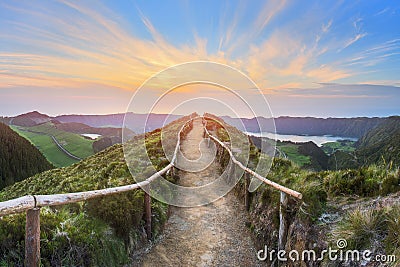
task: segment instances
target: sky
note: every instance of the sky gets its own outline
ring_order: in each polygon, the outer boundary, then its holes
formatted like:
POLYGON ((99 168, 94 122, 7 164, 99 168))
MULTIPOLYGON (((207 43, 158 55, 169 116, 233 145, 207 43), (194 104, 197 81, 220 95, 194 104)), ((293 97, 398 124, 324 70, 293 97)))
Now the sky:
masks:
MULTIPOLYGON (((292 1, 288 0, 256 1, 133 1, 72 1, 68 0, 50 1, 7 1, 0 1, 0 116, 11 116, 34 110, 52 115, 65 114, 105 114, 129 111, 145 112, 154 105, 154 100, 168 92, 171 80, 177 82, 181 76, 200 75, 238 86, 234 91, 243 96, 256 115, 289 116, 342 117, 400 115, 400 1, 292 1), (166 69, 194 61, 207 61, 223 64, 237 70, 236 74, 226 75, 212 68, 182 69, 178 72, 171 72, 166 83, 159 75, 166 69), (233 82, 245 77, 255 83, 253 87, 233 82), (157 85, 147 83, 151 77, 159 79, 157 85), (270 106, 259 101, 264 96, 270 106), (130 101, 136 93, 136 101, 130 101)), ((220 87, 203 84, 194 84, 180 87, 171 93, 168 101, 157 103, 157 113, 189 113, 193 111, 207 111, 221 115, 253 116, 243 111, 234 99, 220 87)))

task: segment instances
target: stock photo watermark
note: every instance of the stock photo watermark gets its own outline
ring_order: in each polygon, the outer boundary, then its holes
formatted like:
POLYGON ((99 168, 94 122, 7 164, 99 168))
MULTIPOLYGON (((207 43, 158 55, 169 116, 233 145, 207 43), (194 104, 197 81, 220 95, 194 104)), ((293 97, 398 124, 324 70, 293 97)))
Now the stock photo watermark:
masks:
POLYGON ((394 255, 375 254, 370 250, 356 250, 346 249, 347 245, 347 240, 343 239, 339 239, 336 243, 337 248, 329 247, 319 252, 313 249, 300 251, 296 250, 285 251, 287 250, 277 250, 268 248, 268 246, 264 246, 264 249, 258 250, 257 255, 258 260, 263 261, 267 260, 272 262, 276 259, 281 262, 293 262, 306 261, 321 262, 326 260, 331 261, 358 262, 369 262, 392 263, 396 261, 396 256, 394 255))

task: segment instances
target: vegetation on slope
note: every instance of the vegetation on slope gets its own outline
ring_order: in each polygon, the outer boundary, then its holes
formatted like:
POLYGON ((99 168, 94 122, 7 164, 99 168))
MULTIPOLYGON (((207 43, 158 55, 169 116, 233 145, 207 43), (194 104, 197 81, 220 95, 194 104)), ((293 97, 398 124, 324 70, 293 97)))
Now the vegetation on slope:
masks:
POLYGON ((25 128, 24 130, 36 132, 54 136, 63 147, 68 151, 74 155, 81 158, 85 158, 89 156, 93 155, 93 151, 92 146, 93 140, 88 139, 78 134, 75 134, 58 129, 54 123, 49 122, 31 127, 29 129, 25 128))
MULTIPOLYGON (((289 197, 288 216, 289 220, 288 237, 286 245, 287 252, 294 249, 299 251, 313 249, 318 253, 327 248, 330 242, 336 241, 338 237, 347 238, 352 247, 363 249, 371 249, 371 243, 374 253, 399 255, 400 250, 398 217, 396 217, 398 207, 388 204, 379 207, 366 204, 370 211, 361 213, 349 207, 350 212, 343 214, 342 207, 356 200, 363 202, 371 201, 376 198, 389 198, 394 194, 400 194, 400 170, 393 167, 389 168, 385 165, 370 165, 351 170, 327 171, 317 172, 303 169, 290 161, 282 158, 275 158, 271 170, 266 178, 298 191, 304 195, 302 201, 289 197), (338 219, 341 223, 323 220, 325 213, 338 213, 338 219), (333 203, 340 203, 336 210, 332 211, 333 203)), ((251 195, 249 227, 257 238, 260 249, 266 245, 271 249, 276 249, 278 241, 279 217, 279 191, 263 184, 251 195)), ((219 124, 221 128, 213 131, 226 141, 225 130, 231 127, 220 120, 219 124)), ((236 191, 239 197, 243 199, 244 183, 242 178, 236 187, 236 191)), ((224 153, 218 153, 223 157, 219 160, 225 167, 230 157, 224 153)), ((315 262, 309 261, 300 263, 315 266, 325 266, 323 262, 315 262)), ((258 149, 251 149, 251 161, 257 160, 258 149)), ((290 266, 298 266, 293 263, 286 263, 290 266)), ((256 166, 254 162, 249 166, 256 166)), ((344 266, 339 262, 337 266, 344 266)))
POLYGON ((300 154, 298 145, 292 142, 277 142, 277 146, 279 150, 283 152, 286 157, 298 165, 301 166, 307 165, 311 163, 311 159, 310 156, 308 156, 300 154))
MULTIPOLYGON (((130 192, 96 199, 82 203, 54 208, 42 208, 41 215, 41 240, 42 262, 43 266, 121 266, 128 262, 130 253, 145 242, 143 211, 143 201, 144 195, 142 189, 130 192)), ((82 191, 106 188, 134 183, 137 181, 131 176, 131 171, 137 180, 149 177, 148 166, 143 159, 139 157, 140 153, 134 151, 145 138, 148 154, 156 168, 160 169, 168 164, 160 143, 161 134, 166 135, 167 139, 167 146, 175 146, 177 138, 177 133, 187 118, 185 117, 166 126, 162 131, 158 130, 142 135, 134 137, 129 144, 136 165, 129 171, 125 161, 122 145, 115 145, 74 165, 41 173, 4 189, 0 193, 0 200, 2 201, 29 194, 50 194, 82 191)), ((19 214, 3 217, 0 221, 0 265, 22 266, 24 246, 24 214, 19 214)), ((158 236, 167 217, 168 206, 153 199, 152 204, 153 216, 152 221, 153 237, 158 236)), ((176 177, 167 177, 170 181, 174 182, 176 177)))
POLYGON ((260 132, 260 124, 262 129, 269 132, 275 132, 279 134, 310 135, 318 135, 316 136, 328 135, 359 138, 373 128, 380 124, 386 118, 376 118, 378 117, 370 118, 365 117, 351 118, 325 118, 303 117, 290 117, 284 116, 272 119, 275 121, 273 123, 271 118, 258 117, 250 119, 240 118, 233 118, 227 116, 223 117, 225 121, 243 131, 256 133, 260 132))
POLYGON ((277 155, 278 156, 289 159, 299 166, 305 169, 309 169, 319 171, 328 169, 328 160, 329 158, 322 149, 312 142, 307 142, 299 143, 288 141, 275 141, 266 137, 262 137, 250 136, 252 143, 259 149, 261 149, 261 143, 264 142, 270 143, 276 145, 277 155))
POLYGON ((78 134, 68 132, 58 129, 54 123, 50 122, 47 122, 42 124, 30 127, 12 126, 14 130, 32 142, 43 154, 48 160, 58 167, 65 167, 77 162, 78 160, 70 157, 61 150, 53 140, 52 137, 53 135, 59 143, 70 153, 80 158, 85 158, 94 154, 92 146, 94 141, 86 138, 78 134))
POLYGON ((400 166, 400 116, 394 116, 388 118, 382 123, 370 131, 359 140, 356 145, 357 147, 356 153, 360 159, 360 163, 366 165, 377 162, 388 163, 393 162, 391 163, 397 166, 400 166))
POLYGON ((20 136, 6 125, 0 122, 0 189, 6 186, 11 185, 37 173, 50 169, 53 167, 39 151, 28 141, 20 136))
POLYGON ((57 167, 63 167, 71 165, 77 162, 77 160, 70 157, 60 150, 58 146, 54 142, 50 136, 39 133, 35 133, 27 131, 20 130, 18 126, 10 126, 13 130, 33 144, 43 155, 50 162, 57 167))
POLYGON ((332 155, 335 151, 352 152, 356 151, 355 150, 355 141, 347 140, 339 140, 335 142, 330 142, 322 144, 321 148, 328 156, 332 155))

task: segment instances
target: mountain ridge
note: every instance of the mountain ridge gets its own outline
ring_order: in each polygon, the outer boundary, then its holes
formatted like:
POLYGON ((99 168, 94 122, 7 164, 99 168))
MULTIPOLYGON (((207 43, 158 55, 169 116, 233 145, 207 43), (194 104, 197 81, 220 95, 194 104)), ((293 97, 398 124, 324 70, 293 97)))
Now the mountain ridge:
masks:
POLYGON ((384 121, 386 118, 376 117, 332 118, 299 117, 281 116, 273 119, 269 118, 259 117, 248 119, 244 118, 233 118, 226 116, 221 116, 222 119, 233 126, 243 131, 258 133, 260 132, 260 126, 265 131, 279 134, 298 135, 314 135, 319 136, 328 135, 346 137, 359 138, 367 132, 384 121))
MULTIPOLYGON (((220 116, 223 120, 242 131, 253 132, 260 132, 260 128, 257 123, 257 120, 263 127, 261 129, 279 134, 314 135, 320 136, 325 135, 359 138, 367 132, 384 121, 387 117, 366 117, 336 118, 332 117, 326 118, 321 118, 309 116, 302 117, 294 116, 281 116, 274 118, 274 122, 271 118, 260 117, 250 118, 233 118, 229 116, 220 116)), ((94 114, 89 115, 71 114, 66 115, 50 116, 34 111, 25 114, 40 114, 59 121, 63 123, 67 123, 71 122, 82 123, 92 127, 122 127, 123 121, 126 114, 126 123, 129 125, 135 122, 135 125, 142 125, 139 127, 132 127, 129 129, 137 133, 141 133, 159 128, 178 118, 182 117, 182 115, 154 114, 143 114, 128 112, 130 113, 119 113, 98 115, 94 114), (146 124, 146 129, 140 127, 146 124)), ((23 116, 23 114, 12 117, 2 117, 0 120, 6 123, 15 124, 15 118, 23 116)))

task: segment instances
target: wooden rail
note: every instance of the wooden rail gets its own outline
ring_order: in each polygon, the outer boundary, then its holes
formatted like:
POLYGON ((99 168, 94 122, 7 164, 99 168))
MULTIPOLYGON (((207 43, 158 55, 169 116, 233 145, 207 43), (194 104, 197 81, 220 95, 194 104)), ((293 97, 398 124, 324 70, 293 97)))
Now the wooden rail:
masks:
MULTIPOLYGON (((91 199, 120 193, 134 190, 148 186, 155 180, 172 168, 173 170, 178 151, 180 150, 180 144, 182 135, 182 131, 187 123, 192 123, 194 118, 192 116, 182 127, 178 134, 178 139, 171 162, 161 170, 155 173, 145 180, 134 184, 104 189, 80 192, 48 195, 29 195, 6 201, 0 203, 0 217, 17 213, 26 212, 25 254, 25 266, 32 267, 40 266, 40 207, 63 205, 84 201, 91 199)), ((144 202, 144 208, 146 224, 145 228, 148 239, 151 239, 151 196, 145 191, 144 202)))
MULTIPOLYGON (((182 131, 187 123, 192 123, 193 117, 184 124, 178 134, 178 139, 171 162, 171 163, 142 182, 123 186, 82 192, 60 194, 46 195, 29 195, 6 201, 0 203, 0 217, 17 213, 26 212, 25 260, 25 266, 34 266, 35 267, 40 265, 40 207, 63 205, 89 200, 94 198, 106 196, 134 190, 148 186, 154 181, 169 170, 174 170, 174 165, 180 146, 182 131)), ((246 172, 245 175, 246 179, 245 184, 246 195, 245 196, 245 204, 248 210, 250 203, 248 188, 250 181, 250 175, 257 178, 281 192, 280 218, 279 241, 279 249, 286 243, 287 225, 284 217, 287 203, 286 194, 288 194, 299 199, 302 199, 302 194, 279 184, 269 180, 246 167, 235 158, 229 147, 215 137, 210 134, 206 128, 204 117, 203 116, 204 130, 208 137, 216 142, 227 150, 233 163, 237 165, 246 172)), ((146 232, 148 238, 151 238, 151 197, 145 191, 144 204, 145 208, 146 232)))
POLYGON ((288 188, 270 180, 262 176, 250 169, 246 167, 239 161, 234 157, 233 153, 229 147, 217 138, 210 134, 205 125, 204 128, 206 135, 223 147, 229 154, 232 161, 234 163, 247 173, 254 177, 255 177, 265 183, 280 191, 290 195, 298 199, 302 199, 302 194, 294 190, 288 188))
POLYGON ((288 207, 288 201, 287 194, 292 196, 298 199, 302 199, 302 194, 296 191, 281 185, 266 178, 262 176, 250 169, 246 167, 239 161, 235 158, 230 148, 226 144, 222 142, 217 138, 212 135, 207 129, 207 123, 205 118, 203 116, 203 124, 205 133, 208 137, 216 142, 228 152, 233 163, 240 167, 241 169, 245 171, 244 176, 245 181, 244 182, 245 186, 244 187, 244 200, 246 209, 249 210, 250 206, 250 193, 248 190, 250 182, 250 175, 260 180, 264 183, 280 191, 279 218, 280 220, 278 236, 278 250, 285 250, 289 225, 288 224, 288 217, 287 213, 288 207))

